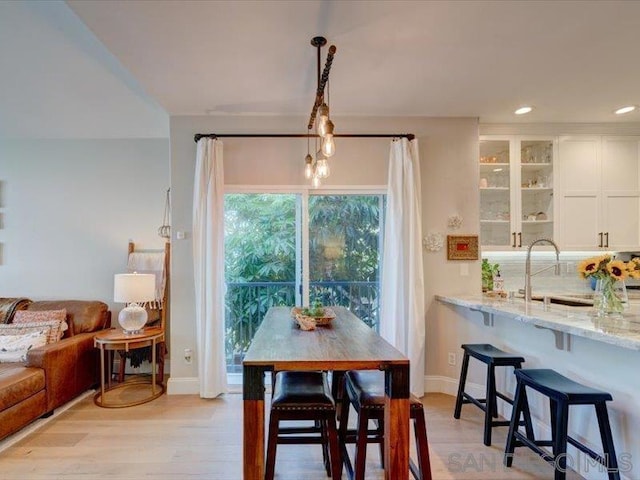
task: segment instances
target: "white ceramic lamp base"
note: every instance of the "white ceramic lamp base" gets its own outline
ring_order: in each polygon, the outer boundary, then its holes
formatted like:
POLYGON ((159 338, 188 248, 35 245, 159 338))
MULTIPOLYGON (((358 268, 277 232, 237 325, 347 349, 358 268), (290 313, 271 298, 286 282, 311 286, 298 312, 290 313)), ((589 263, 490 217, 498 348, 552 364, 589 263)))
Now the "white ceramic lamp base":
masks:
POLYGON ((118 322, 126 334, 131 334, 140 333, 147 321, 148 317, 146 309, 135 303, 132 303, 120 311, 118 318, 118 322))

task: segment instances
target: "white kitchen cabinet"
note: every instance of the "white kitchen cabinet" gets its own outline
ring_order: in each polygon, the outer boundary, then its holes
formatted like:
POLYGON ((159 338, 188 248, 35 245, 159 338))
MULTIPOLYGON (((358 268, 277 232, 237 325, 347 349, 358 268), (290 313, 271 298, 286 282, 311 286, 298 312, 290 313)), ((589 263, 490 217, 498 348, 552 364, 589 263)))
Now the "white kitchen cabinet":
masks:
POLYGON ((607 250, 637 250, 640 246, 640 137, 632 136, 569 136, 560 138, 558 159, 559 169, 559 185, 558 192, 561 199, 558 220, 560 244, 563 249, 582 250, 602 249, 607 250))
POLYGON ((555 148, 553 139, 548 137, 498 136, 482 136, 480 140, 480 242, 484 250, 507 250, 524 248, 536 238, 554 238, 554 225, 553 173, 555 148))

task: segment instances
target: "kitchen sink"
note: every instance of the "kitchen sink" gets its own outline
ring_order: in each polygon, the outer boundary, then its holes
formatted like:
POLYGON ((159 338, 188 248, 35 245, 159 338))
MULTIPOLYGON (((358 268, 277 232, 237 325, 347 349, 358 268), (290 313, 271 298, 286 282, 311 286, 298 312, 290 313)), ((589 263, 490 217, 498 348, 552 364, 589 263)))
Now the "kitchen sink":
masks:
MULTIPOLYGON (((555 304, 576 307, 593 307, 593 303, 594 304, 592 295, 586 294, 582 295, 546 295, 549 299, 550 303, 555 304)), ((533 295, 532 298, 533 301, 538 301, 543 302, 545 297, 541 295, 533 295)))

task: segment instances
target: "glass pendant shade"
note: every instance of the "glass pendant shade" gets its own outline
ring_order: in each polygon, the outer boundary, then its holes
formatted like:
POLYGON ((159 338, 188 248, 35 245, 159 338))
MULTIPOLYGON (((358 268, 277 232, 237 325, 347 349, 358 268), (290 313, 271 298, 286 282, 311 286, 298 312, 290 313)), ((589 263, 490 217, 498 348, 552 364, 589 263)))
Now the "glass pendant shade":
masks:
POLYGON ((326 157, 330 157, 334 155, 335 153, 335 144, 333 134, 328 133, 324 138, 322 144, 322 152, 326 157))
POLYGON ((312 181, 312 186, 313 188, 317 188, 320 186, 321 182, 319 176, 315 175, 314 174, 312 181))
POLYGON ((329 118, 329 108, 326 103, 322 103, 318 109, 318 114, 317 133, 322 137, 326 136, 328 126, 329 118))
POLYGON ((327 123, 326 121, 318 120, 317 127, 317 133, 320 137, 324 138, 326 134, 327 128, 327 123))
POLYGON ((313 159, 311 155, 307 154, 305 158, 305 167, 304 172, 306 180, 307 179, 311 179, 313 175, 313 167, 312 162, 313 164, 313 159))
POLYGON ((328 162, 325 157, 317 160, 316 167, 316 173, 317 177, 322 178, 327 178, 329 175, 330 171, 329 167, 328 162))
POLYGON ((318 110, 318 118, 321 122, 325 122, 326 123, 329 119, 329 108, 327 104, 323 102, 319 107, 318 110))

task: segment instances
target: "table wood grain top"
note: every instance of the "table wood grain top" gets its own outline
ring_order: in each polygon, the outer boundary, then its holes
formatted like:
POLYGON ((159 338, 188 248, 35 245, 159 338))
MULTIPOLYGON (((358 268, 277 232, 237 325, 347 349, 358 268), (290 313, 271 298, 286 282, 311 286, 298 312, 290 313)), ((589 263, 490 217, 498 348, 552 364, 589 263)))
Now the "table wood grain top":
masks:
POLYGON ((160 327, 145 327, 140 333, 130 334, 126 334, 122 329, 114 328, 102 331, 95 335, 94 340, 94 346, 110 350, 130 350, 140 348, 164 341, 164 330, 160 327))
POLYGON ((332 307, 337 316, 329 326, 320 326, 310 331, 301 330, 291 316, 291 307, 272 307, 267 313, 252 342, 243 362, 247 366, 272 366, 276 369, 324 369, 345 370, 357 368, 364 369, 379 369, 389 365, 408 365, 409 361, 406 357, 346 308, 342 307, 332 307))

